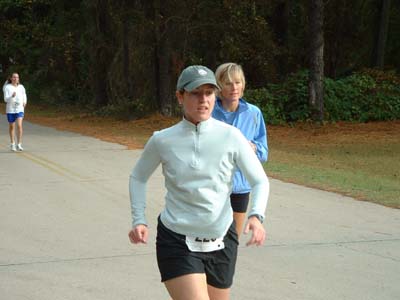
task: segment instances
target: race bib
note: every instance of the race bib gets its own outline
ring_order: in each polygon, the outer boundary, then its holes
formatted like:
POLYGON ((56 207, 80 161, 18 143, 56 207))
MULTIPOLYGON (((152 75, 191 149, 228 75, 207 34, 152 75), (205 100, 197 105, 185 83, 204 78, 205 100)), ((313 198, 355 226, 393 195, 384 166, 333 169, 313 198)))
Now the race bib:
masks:
POLYGON ((210 252, 224 249, 224 245, 223 238, 217 238, 209 239, 196 237, 192 237, 186 236, 186 244, 191 251, 196 252, 210 252))

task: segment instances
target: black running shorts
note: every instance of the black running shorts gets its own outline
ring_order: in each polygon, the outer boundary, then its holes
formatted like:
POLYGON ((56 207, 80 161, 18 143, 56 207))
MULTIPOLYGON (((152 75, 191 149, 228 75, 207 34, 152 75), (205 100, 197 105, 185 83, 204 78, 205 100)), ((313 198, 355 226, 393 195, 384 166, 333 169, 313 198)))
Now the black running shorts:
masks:
POLYGON ((238 237, 233 222, 224 238, 225 249, 209 252, 193 252, 188 249, 185 240, 185 236, 174 232, 165 227, 158 218, 156 245, 157 253, 157 260, 162 282, 184 275, 196 273, 205 273, 208 284, 214 287, 223 289, 228 288, 232 285, 236 262, 237 255, 238 237))
POLYGON ((245 213, 247 210, 248 205, 249 201, 249 197, 250 193, 245 193, 243 194, 232 194, 230 195, 231 203, 232 208, 234 212, 241 213, 245 213))

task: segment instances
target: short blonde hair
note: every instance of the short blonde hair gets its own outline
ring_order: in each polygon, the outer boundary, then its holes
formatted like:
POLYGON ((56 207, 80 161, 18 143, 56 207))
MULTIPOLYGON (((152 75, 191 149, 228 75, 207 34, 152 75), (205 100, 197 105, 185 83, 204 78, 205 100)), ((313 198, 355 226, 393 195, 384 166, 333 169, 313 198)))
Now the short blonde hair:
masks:
POLYGON ((233 63, 229 62, 231 63, 225 63, 219 66, 216 71, 215 74, 217 82, 217 84, 221 87, 223 86, 225 82, 231 82, 234 80, 231 78, 238 76, 241 81, 243 85, 243 92, 245 88, 245 78, 244 73, 242 68, 239 64, 233 63))

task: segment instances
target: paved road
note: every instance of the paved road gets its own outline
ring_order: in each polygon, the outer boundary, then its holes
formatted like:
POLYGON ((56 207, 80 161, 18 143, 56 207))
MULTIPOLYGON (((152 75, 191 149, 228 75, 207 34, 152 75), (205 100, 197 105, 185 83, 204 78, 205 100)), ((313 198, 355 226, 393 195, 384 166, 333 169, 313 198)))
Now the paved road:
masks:
MULTIPOLYGON (((5 115, 0 115, 0 300, 52 300, 169 299, 163 286, 160 282, 155 258, 154 231, 156 217, 162 207, 162 177, 159 169, 149 183, 148 215, 151 222, 150 244, 146 246, 131 246, 126 235, 130 225, 130 218, 127 183, 130 170, 141 151, 129 151, 124 146, 105 142, 92 138, 35 125, 25 122, 25 152, 12 154, 8 149, 8 136, 5 115)), ((335 194, 271 180, 271 194, 266 225, 269 239, 264 247, 240 247, 232 299, 270 300, 336 300, 341 299, 400 300, 400 211, 355 200, 335 194)), ((242 237, 243 246, 247 237, 242 237)))

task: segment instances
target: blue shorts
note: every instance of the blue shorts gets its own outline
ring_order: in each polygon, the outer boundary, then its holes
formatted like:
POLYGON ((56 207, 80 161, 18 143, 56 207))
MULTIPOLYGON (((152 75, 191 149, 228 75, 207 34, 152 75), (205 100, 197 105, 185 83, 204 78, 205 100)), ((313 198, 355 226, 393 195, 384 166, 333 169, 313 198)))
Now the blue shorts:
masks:
POLYGON ((17 118, 23 118, 24 116, 24 112, 21 112, 17 113, 7 113, 7 118, 9 123, 13 123, 15 122, 17 118))

